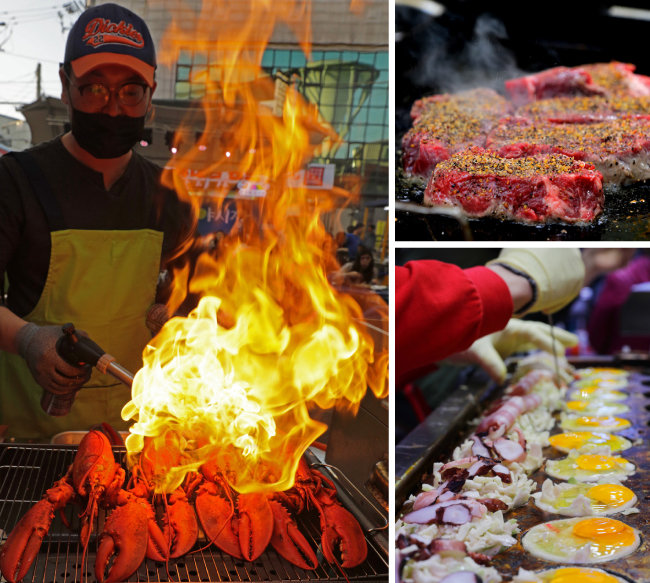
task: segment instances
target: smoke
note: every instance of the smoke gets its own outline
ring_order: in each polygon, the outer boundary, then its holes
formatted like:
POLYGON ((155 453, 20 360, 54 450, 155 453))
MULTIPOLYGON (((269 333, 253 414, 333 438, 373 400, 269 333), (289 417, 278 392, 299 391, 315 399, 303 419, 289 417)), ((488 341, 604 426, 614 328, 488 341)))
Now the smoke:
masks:
POLYGON ((490 87, 502 93, 504 80, 525 74, 517 66, 515 57, 508 47, 508 35, 503 23, 490 14, 479 14, 469 35, 464 39, 439 23, 434 23, 423 37, 424 42, 419 46, 420 54, 419 62, 410 74, 412 83, 435 92, 455 92, 478 86, 490 87))

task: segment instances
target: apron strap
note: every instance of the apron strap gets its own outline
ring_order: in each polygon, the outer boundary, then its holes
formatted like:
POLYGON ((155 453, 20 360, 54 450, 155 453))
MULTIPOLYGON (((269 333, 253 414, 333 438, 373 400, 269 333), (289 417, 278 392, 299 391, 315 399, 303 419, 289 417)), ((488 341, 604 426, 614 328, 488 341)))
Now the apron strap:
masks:
POLYGON ((61 208, 47 180, 40 167, 33 156, 29 153, 25 151, 19 152, 10 152, 5 156, 12 156, 19 164, 22 168, 42 209, 51 232, 55 231, 64 230, 66 226, 61 208))

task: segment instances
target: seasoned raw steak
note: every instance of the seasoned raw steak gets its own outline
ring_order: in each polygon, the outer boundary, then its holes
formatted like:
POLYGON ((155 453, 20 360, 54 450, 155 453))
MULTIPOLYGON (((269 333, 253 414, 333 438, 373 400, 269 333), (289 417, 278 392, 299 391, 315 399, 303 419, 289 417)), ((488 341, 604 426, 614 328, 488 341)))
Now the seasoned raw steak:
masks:
POLYGON ((568 123, 587 123, 625 116, 650 116, 650 96, 634 97, 627 96, 610 98, 599 96, 591 96, 589 97, 561 97, 545 99, 532 102, 518 108, 515 113, 517 117, 527 117, 535 119, 546 119, 550 121, 568 123))
MULTIPOLYGON (((460 111, 466 115, 480 118, 487 117, 499 117, 512 113, 512 107, 507 100, 492 89, 481 87, 450 94, 448 93, 424 97, 415 101, 411 109, 410 115, 414 122, 420 117, 429 118, 460 111)), ((431 123, 424 119, 422 123, 431 123)))
POLYGON ((487 133, 501 117, 512 113, 512 106, 501 96, 493 90, 485 88, 480 88, 453 94, 446 94, 423 98, 415 102, 410 113, 414 120, 413 127, 403 136, 402 143, 404 168, 408 174, 428 176, 437 163, 448 158, 454 153, 473 145, 484 145, 487 133))
POLYGON ((650 117, 624 117, 619 119, 612 119, 591 123, 555 123, 545 120, 533 120, 525 118, 503 118, 490 133, 486 142, 487 147, 498 152, 501 156, 510 157, 528 156, 543 153, 561 153, 592 164, 602 173, 604 182, 615 183, 629 183, 650 178, 650 117))
POLYGON ((617 62, 599 63, 570 68, 560 66, 522 77, 505 81, 505 87, 513 102, 517 106, 537 100, 563 96, 590 96, 597 95, 609 97, 614 96, 637 96, 650 95, 650 78, 634 73, 635 65, 617 62))
POLYGON ((426 188, 424 199, 426 205, 460 206, 469 216, 480 217, 488 215, 528 222, 542 222, 559 220, 571 223, 593 221, 602 211, 604 198, 600 173, 591 165, 560 154, 549 154, 511 159, 501 157, 493 152, 480 148, 472 148, 438 164, 426 188))

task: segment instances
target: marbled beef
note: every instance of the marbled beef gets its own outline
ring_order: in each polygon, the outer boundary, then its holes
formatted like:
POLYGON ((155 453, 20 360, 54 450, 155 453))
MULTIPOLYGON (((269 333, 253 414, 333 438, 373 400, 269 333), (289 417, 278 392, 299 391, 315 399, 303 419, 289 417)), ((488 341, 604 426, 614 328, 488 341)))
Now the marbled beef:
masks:
POLYGON ((427 186, 424 197, 424 204, 431 206, 439 205, 461 207, 468 216, 476 217, 491 216, 535 223, 560 220, 570 223, 593 221, 602 211, 604 200, 601 175, 592 165, 560 154, 546 154, 517 158, 505 158, 481 148, 472 148, 438 164, 427 186))

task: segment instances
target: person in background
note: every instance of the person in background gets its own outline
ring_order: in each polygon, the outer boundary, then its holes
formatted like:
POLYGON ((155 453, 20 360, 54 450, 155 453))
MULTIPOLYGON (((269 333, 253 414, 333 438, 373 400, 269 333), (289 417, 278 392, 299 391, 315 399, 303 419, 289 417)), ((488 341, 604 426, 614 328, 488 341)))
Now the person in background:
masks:
POLYGON ((373 255, 370 249, 363 246, 359 246, 356 259, 343 265, 338 273, 337 281, 341 279, 343 283, 350 284, 364 284, 368 285, 374 282, 374 272, 375 268, 373 255))
POLYGON ((603 281, 588 318, 587 328, 590 346, 599 354, 612 354, 618 352, 625 346, 633 350, 639 350, 647 353, 650 349, 650 330, 646 334, 634 335, 625 335, 621 329, 621 312, 635 285, 650 282, 650 251, 645 249, 640 252, 624 266, 608 274, 603 281))
POLYGON ((346 246, 348 249, 349 260, 354 260, 357 254, 359 245, 361 244, 361 233, 363 230, 363 224, 358 224, 354 226, 348 232, 346 238, 346 246))
POLYGON ((56 344, 62 334, 61 325, 70 321, 133 373, 142 366, 141 352, 152 335, 147 326, 147 314, 164 311, 164 291, 158 284, 168 263, 191 247, 195 225, 188 206, 179 202, 175 193, 161 185, 161 169, 132 150, 140 138, 155 89, 156 50, 146 24, 138 15, 116 4, 103 4, 86 9, 70 30, 60 73, 63 101, 69 112, 71 131, 21 153, 8 154, 0 159, 0 281, 8 277, 7 305, 0 306, 0 424, 8 426, 7 435, 42 440, 65 430, 85 430, 103 421, 125 429, 119 410, 130 398, 130 389, 111 377, 66 363, 57 353, 56 344), (69 414, 55 418, 41 409, 40 400, 44 389, 58 396, 77 394, 69 414))
MULTIPOLYGON (((553 313, 565 306, 577 296, 584 282, 585 267, 579 250, 571 248, 535 249, 518 249, 508 248, 501 251, 498 257, 486 265, 464 269, 440 261, 428 260, 411 261, 396 267, 395 310, 395 330, 396 384, 399 388, 435 369, 440 361, 468 350, 479 339, 500 331, 500 335, 494 336, 495 346, 517 346, 517 342, 503 342, 506 336, 523 338, 526 343, 548 345, 550 326, 540 327, 531 323, 507 327, 513 315, 519 317, 535 312, 553 313), (535 331, 528 330, 534 325, 535 331)), ((565 346, 578 341, 576 335, 558 333, 556 338, 565 346)), ((480 363, 482 355, 476 349, 473 358, 480 363)))
POLYGON ((334 251, 337 263, 341 267, 349 261, 349 257, 348 250, 346 246, 346 233, 343 231, 338 231, 333 238, 333 242, 335 251, 334 251))
POLYGON ((224 239, 226 235, 225 231, 218 229, 214 234, 214 246, 216 246, 224 239))
POLYGON ((371 223, 367 227, 363 236, 361 244, 369 250, 374 252, 376 244, 376 238, 375 225, 371 223))
POLYGON ((585 266, 585 285, 588 286, 600 281, 604 276, 614 271, 624 267, 631 261, 636 254, 637 250, 633 248, 586 248, 582 249, 582 255, 585 266))

